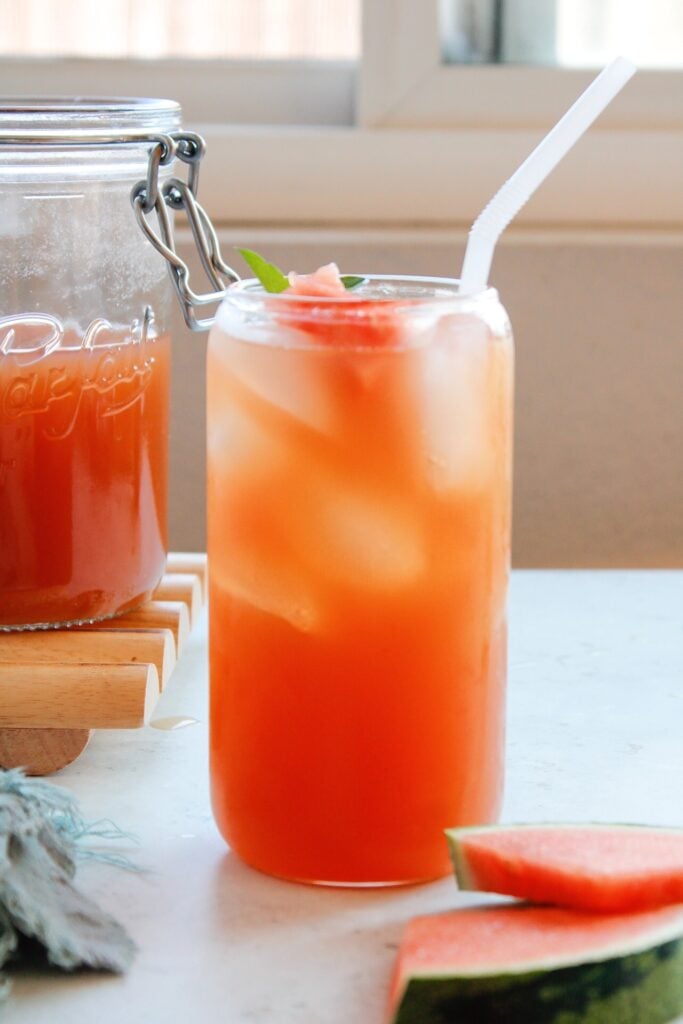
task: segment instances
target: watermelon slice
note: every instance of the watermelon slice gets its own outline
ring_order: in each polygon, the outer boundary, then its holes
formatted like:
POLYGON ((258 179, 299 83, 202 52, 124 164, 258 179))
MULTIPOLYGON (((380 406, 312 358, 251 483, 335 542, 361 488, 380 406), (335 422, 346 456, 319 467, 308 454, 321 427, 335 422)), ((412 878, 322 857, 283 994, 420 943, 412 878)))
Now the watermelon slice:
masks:
POLYGON ((287 295, 295 294, 310 297, 342 297, 346 295, 346 290, 336 263, 330 263, 319 268, 311 274, 299 274, 291 271, 287 276, 290 284, 287 295))
POLYGON ((501 893, 532 901, 593 911, 626 912, 683 901, 683 830, 631 825, 550 825, 490 826, 448 830, 447 836, 460 889, 501 893))
POLYGON ((683 1011, 683 906, 668 907, 631 914, 608 915, 520 904, 462 909, 415 919, 408 925, 398 956, 390 998, 390 1024, 666 1024, 683 1011))
POLYGON ((337 265, 330 263, 309 274, 288 273, 290 287, 273 306, 281 323, 308 335, 317 344, 352 348, 388 348, 400 344, 402 337, 400 322, 395 313, 395 303, 387 299, 381 300, 355 297, 345 287, 337 265), (324 300, 339 299, 338 305, 324 300))

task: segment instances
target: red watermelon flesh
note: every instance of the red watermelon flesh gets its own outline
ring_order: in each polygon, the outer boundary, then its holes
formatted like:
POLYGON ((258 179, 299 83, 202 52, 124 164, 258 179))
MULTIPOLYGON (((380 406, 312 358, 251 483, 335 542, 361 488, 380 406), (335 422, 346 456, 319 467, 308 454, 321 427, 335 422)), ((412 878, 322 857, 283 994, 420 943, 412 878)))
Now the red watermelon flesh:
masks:
POLYGON ((288 295, 294 294, 306 296, 335 297, 339 298, 345 296, 346 292, 338 267, 335 263, 330 263, 319 268, 311 274, 299 274, 291 271, 288 275, 289 284, 288 295))
POLYGON ((389 299, 378 300, 359 297, 345 288, 337 265, 332 263, 321 267, 311 274, 299 274, 292 272, 287 276, 291 286, 272 303, 282 324, 306 334, 316 344, 351 348, 394 348, 403 341, 399 318, 396 314, 396 302, 389 299))
POLYGON ((302 300, 288 297, 290 293, 284 293, 287 298, 278 297, 273 306, 279 321, 286 326, 306 334, 313 343, 354 350, 364 348, 395 348, 404 342, 404 334, 396 309, 396 303, 389 300, 378 301, 370 299, 342 297, 336 302, 322 301, 316 296, 302 300))
POLYGON ((532 901, 593 911, 626 912, 683 901, 683 830, 627 825, 551 825, 497 826, 448 830, 447 834, 458 884, 461 889, 500 893, 532 901))
MULTIPOLYGON (((595 914, 553 907, 534 907, 524 903, 459 909, 412 919, 405 931, 395 967, 389 999, 391 1021, 439 1021, 447 1019, 429 1008, 432 989, 436 989, 435 1004, 439 998, 438 985, 451 984, 449 996, 454 1011, 463 992, 463 1005, 471 1010, 451 1019, 456 1020, 489 1020, 489 1016, 475 1014, 477 1000, 485 1002, 489 982, 500 1005, 504 1004, 506 985, 514 989, 516 976, 529 976, 541 982, 527 992, 527 1020, 535 1020, 533 1000, 539 998, 549 1012, 548 1001, 559 983, 560 1002, 567 1002, 562 990, 563 969, 580 970, 573 980, 581 979, 580 969, 592 964, 590 980, 602 996, 611 995, 605 984, 595 986, 596 972, 646 951, 676 943, 683 933, 683 907, 679 905, 630 914, 595 914), (412 991, 406 1001, 408 986, 412 991)), ((608 1011, 595 1019, 613 1021, 608 1011)), ((556 1019, 548 1012, 537 1019, 556 1019)), ((617 977, 615 983, 624 984, 624 978, 617 977)))

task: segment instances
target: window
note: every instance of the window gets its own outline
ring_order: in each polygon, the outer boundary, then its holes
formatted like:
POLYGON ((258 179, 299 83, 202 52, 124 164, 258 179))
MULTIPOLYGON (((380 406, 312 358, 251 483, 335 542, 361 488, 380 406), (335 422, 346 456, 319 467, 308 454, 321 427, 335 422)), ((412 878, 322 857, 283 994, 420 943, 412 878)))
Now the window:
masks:
MULTIPOLYGON (((366 19, 370 29, 365 40, 362 113, 365 125, 459 128, 547 127, 591 79, 585 67, 602 65, 620 52, 620 44, 640 39, 641 57, 657 53, 661 64, 665 50, 656 50, 663 35, 668 37, 666 52, 683 61, 683 4, 676 0, 472 0, 429 0, 419 5, 407 0, 372 0, 366 19), (564 67, 544 67, 539 53, 559 48, 564 67), (507 47, 508 56, 517 55, 514 63, 485 63, 486 54, 500 57, 507 47), (453 64, 454 56, 470 54, 468 63, 453 64), (529 28, 530 20, 536 22, 533 34, 529 28)), ((683 73, 645 67, 601 119, 600 127, 657 128, 683 127, 683 73)))
POLYGON ((170 92, 181 102, 187 120, 195 123, 272 124, 352 124, 355 64, 360 48, 361 0, 97 0, 0 0, 0 91, 13 95, 36 93, 36 72, 52 86, 47 91, 71 94, 166 95, 170 92))
POLYGON ((98 0, 97 4, 87 0, 23 0, 5 0, 0 6, 0 53, 27 56, 63 56, 137 58, 191 57, 196 58, 306 58, 325 59, 356 58, 360 51, 360 0, 98 0))
POLYGON ((608 63, 615 54, 625 53, 642 67, 662 68, 683 66, 683 5, 677 0, 441 0, 440 11, 442 54, 447 63, 507 63, 536 64, 563 67, 598 67, 608 63))
MULTIPOLYGON (((96 40, 105 36, 110 55, 85 57, 71 36, 58 44, 63 56, 25 56, 0 56, 0 92, 31 94, 38 88, 56 93, 172 96, 182 102, 187 126, 204 132, 208 145, 199 197, 220 224, 309 225, 419 225, 428 229, 467 224, 591 79, 586 63, 603 63, 617 41, 615 26, 662 61, 683 53, 683 4, 678 0, 413 0, 102 0, 96 4, 88 0, 0 0, 1 45, 16 52, 19 24, 55 9, 75 33, 73 11, 82 7, 84 24, 97 15, 96 40), (666 22, 667 50, 636 19, 659 11, 666 22), (479 16, 477 32, 461 20, 467 10, 479 16), (524 11, 535 11, 533 35, 525 29, 524 11), (451 63, 457 54, 469 56, 467 63, 451 63), (557 67, 544 66, 552 49, 557 67), (493 53, 496 64, 483 63, 493 53)), ((642 70, 520 214, 517 224, 614 224, 683 226, 680 172, 683 162, 683 70, 642 70)), ((57 50, 57 23, 51 22, 52 47, 57 50)))

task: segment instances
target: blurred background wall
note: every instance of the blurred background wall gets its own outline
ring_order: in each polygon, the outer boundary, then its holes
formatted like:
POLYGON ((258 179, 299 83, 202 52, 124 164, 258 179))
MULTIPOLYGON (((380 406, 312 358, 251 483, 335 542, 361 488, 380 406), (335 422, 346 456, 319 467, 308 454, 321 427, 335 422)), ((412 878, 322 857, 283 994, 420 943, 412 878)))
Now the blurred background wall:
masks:
MULTIPOLYGON (((518 566, 683 566, 683 236, 659 230, 641 231, 513 230, 497 250, 492 278, 512 318, 517 348, 513 561, 518 566)), ((246 226, 238 231, 224 229, 220 236, 229 262, 233 245, 256 247, 284 268, 304 271, 335 258, 344 270, 444 275, 457 273, 464 240, 450 230, 251 230, 246 226)), ((187 332, 178 313, 174 344, 170 542, 172 548, 201 549, 205 546, 204 471, 204 337, 187 332)), ((192 261, 189 238, 180 249, 192 261)))

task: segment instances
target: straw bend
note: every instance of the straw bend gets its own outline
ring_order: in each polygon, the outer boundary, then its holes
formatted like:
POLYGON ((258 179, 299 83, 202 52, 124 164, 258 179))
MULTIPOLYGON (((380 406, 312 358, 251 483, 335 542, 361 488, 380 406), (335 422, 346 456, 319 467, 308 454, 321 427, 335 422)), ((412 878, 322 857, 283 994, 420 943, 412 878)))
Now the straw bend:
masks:
POLYGON ((471 228, 461 275, 461 292, 465 294, 481 290, 486 284, 496 242, 501 234, 542 182, 614 98, 636 71, 636 66, 623 57, 618 57, 602 71, 488 203, 471 228))

